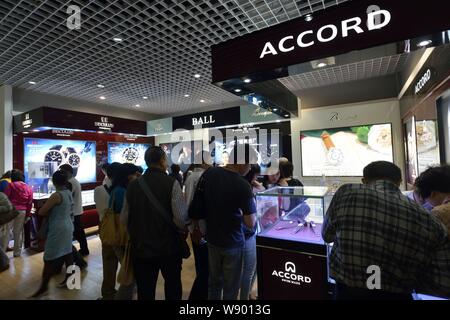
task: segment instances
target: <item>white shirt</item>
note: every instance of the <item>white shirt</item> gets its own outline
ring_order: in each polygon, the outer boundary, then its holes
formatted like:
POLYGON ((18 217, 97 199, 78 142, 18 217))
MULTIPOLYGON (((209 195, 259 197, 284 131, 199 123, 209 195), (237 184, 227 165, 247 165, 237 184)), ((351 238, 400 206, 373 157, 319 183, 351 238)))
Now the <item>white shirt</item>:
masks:
POLYGON ((94 190, 94 199, 95 205, 99 216, 100 222, 104 216, 104 212, 107 208, 108 210, 109 203, 109 199, 110 197, 104 185, 100 185, 102 186, 97 186, 94 190))
POLYGON ((82 214, 83 213, 82 200, 81 189, 81 185, 78 181, 78 180, 73 177, 67 181, 72 185, 73 207, 73 212, 74 216, 77 216, 82 214))
MULTIPOLYGON (((195 168, 189 175, 186 179, 185 184, 184 182, 185 188, 185 196, 187 207, 189 207, 192 201, 200 178, 205 171, 205 169, 201 168, 195 168)), ((200 229, 202 233, 202 234, 206 234, 206 223, 204 219, 198 221, 200 229)), ((189 230, 192 232, 191 228, 191 224, 189 230)))

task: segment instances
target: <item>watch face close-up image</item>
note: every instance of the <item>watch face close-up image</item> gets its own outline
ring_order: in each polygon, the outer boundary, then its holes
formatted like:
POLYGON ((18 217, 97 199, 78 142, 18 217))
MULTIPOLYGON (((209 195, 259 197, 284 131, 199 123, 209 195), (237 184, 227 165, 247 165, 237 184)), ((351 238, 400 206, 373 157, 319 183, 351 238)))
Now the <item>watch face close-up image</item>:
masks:
POLYGON ((135 164, 137 160, 139 157, 139 152, 136 148, 132 147, 127 147, 123 152, 122 157, 124 162, 127 163, 131 163, 135 164))
POLYGON ((81 160, 80 156, 78 154, 72 153, 74 154, 69 154, 69 156, 67 158, 67 163, 71 165, 74 168, 78 168, 80 166, 81 160))
POLYGON ((64 155, 59 151, 55 150, 51 150, 50 152, 49 150, 45 156, 44 162, 57 162, 59 166, 62 163, 64 159, 64 155))

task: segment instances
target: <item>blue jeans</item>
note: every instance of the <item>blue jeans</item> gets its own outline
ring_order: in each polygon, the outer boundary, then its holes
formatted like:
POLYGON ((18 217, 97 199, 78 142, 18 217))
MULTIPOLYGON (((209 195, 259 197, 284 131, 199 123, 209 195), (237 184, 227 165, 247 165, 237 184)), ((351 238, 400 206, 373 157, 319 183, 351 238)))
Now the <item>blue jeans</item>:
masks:
POLYGON ((256 254, 256 234, 246 240, 243 250, 243 267, 241 283, 240 294, 240 300, 248 300, 252 288, 255 280, 257 259, 256 254))
POLYGON ((229 249, 217 247, 208 243, 209 267, 209 277, 208 300, 221 300, 223 295, 223 300, 237 300, 240 287, 241 280, 243 251, 243 247, 229 249))

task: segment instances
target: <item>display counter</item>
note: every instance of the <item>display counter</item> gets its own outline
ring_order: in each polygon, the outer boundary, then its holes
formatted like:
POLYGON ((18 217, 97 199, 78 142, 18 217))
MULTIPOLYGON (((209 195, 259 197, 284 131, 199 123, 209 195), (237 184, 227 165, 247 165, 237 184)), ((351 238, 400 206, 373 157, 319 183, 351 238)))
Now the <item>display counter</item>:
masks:
POLYGON ((325 212, 331 198, 326 187, 277 187, 257 194, 257 213, 258 229, 257 242, 258 294, 261 299, 268 300, 329 299, 328 262, 328 245, 322 240, 321 231, 325 212))

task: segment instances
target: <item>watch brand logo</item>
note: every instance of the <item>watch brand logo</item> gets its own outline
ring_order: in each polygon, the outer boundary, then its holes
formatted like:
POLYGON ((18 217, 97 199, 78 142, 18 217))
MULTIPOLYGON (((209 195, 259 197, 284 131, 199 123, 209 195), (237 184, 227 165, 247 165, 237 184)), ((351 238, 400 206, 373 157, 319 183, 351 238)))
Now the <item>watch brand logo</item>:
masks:
POLYGON ((429 68, 424 74, 420 80, 417 83, 415 87, 415 94, 418 94, 422 89, 428 83, 431 78, 431 71, 429 68))
POLYGON ((77 30, 81 29, 81 10, 79 6, 75 5, 69 5, 67 8, 66 12, 69 16, 66 21, 67 28, 70 30, 77 30))
POLYGON ((113 123, 109 123, 109 118, 107 117, 101 117, 101 121, 100 122, 96 122, 93 124, 97 127, 98 127, 103 130, 110 130, 115 127, 113 123))
POLYGON ((208 124, 212 124, 216 122, 213 118, 213 115, 208 115, 210 116, 206 116, 197 118, 196 117, 192 118, 192 124, 193 126, 200 125, 208 124))
POLYGON ((53 128, 52 133, 57 135, 60 136, 70 136, 74 134, 74 131, 70 130, 62 130, 58 129, 54 129, 53 128))
POLYGON ((333 112, 332 114, 331 112, 330 120, 328 121, 332 122, 336 122, 346 120, 353 120, 357 119, 358 116, 356 115, 348 116, 344 119, 345 118, 341 118, 340 114, 337 112, 333 112))
POLYGON ((296 271, 296 267, 294 263, 290 262, 286 262, 285 266, 285 270, 286 272, 290 272, 295 273, 296 271))
POLYGON ((26 120, 22 121, 22 124, 23 128, 30 128, 33 122, 33 121, 34 120, 30 119, 30 116, 28 112, 26 115, 25 113, 25 119, 26 120))
POLYGON ((383 10, 376 6, 369 6, 367 10, 366 31, 363 28, 362 17, 355 17, 348 19, 342 21, 339 26, 332 24, 325 25, 317 30, 306 30, 301 32, 297 35, 288 35, 280 39, 276 47, 270 42, 266 42, 262 50, 259 58, 262 59, 268 55, 272 56, 293 51, 296 49, 296 46, 300 48, 307 48, 315 45, 317 41, 321 43, 331 42, 340 36, 341 38, 345 38, 349 36, 351 32, 355 34, 362 34, 367 31, 370 32, 375 30, 379 30, 387 26, 391 20, 391 13, 387 10, 383 10))
POLYGON ((280 278, 282 282, 284 282, 296 285, 300 285, 303 283, 308 283, 308 284, 312 282, 311 278, 309 277, 297 274, 296 267, 296 265, 292 262, 286 262, 284 267, 284 271, 280 271, 274 270, 271 275, 280 278))

